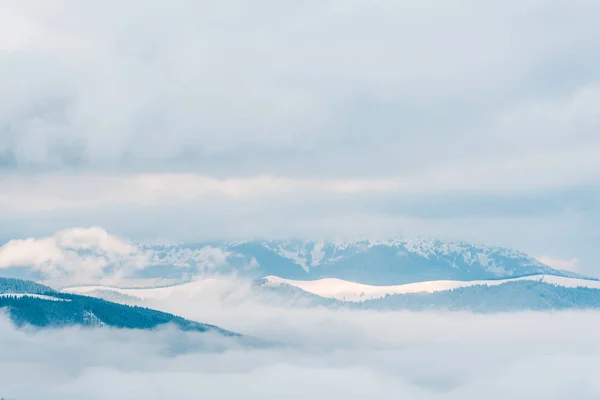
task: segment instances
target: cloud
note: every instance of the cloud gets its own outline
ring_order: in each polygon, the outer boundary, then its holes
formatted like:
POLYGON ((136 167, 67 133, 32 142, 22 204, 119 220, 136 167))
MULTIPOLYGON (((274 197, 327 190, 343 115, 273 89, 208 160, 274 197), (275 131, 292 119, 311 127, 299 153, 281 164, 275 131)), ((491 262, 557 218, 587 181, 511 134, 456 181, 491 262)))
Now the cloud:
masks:
POLYGON ((226 265, 235 254, 209 245, 194 249, 182 248, 170 248, 168 252, 151 249, 145 246, 110 234, 100 227, 80 228, 76 227, 59 231, 48 237, 40 238, 12 239, 0 247, 0 269, 14 268, 33 269, 42 273, 41 278, 59 285, 113 283, 125 278, 143 278, 139 276, 146 268, 154 266, 167 266, 173 270, 184 268, 191 274, 204 274, 220 266, 226 265))
POLYGON ((134 270, 146 267, 149 258, 138 248, 126 241, 110 235, 102 229, 97 227, 90 228, 73 228, 61 231, 50 237, 38 239, 33 238, 12 240, 0 247, 0 268, 21 267, 30 267, 40 271, 48 278, 58 278, 67 276, 79 279, 99 279, 107 273, 106 268, 110 266, 115 267, 112 273, 117 275, 124 274, 129 270, 134 270))
POLYGON ((100 329, 66 329, 31 332, 18 331, 4 318, 0 318, 0 339, 4 345, 0 349, 0 387, 4 397, 28 400, 42 397, 47 399, 84 398, 92 400, 141 398, 162 400, 167 398, 194 399, 203 396, 213 399, 238 399, 242 397, 314 399, 390 399, 399 398, 448 400, 470 398, 505 399, 528 399, 539 396, 550 399, 576 398, 593 399, 600 395, 597 379, 600 354, 597 349, 597 312, 532 313, 486 316, 457 313, 437 314, 343 312, 319 309, 307 310, 299 309, 257 310, 253 313, 231 308, 219 310, 223 318, 284 340, 285 345, 266 349, 246 348, 201 334, 182 333, 169 328, 153 332, 100 329), (229 350, 222 351, 224 343, 229 350))
POLYGON ((547 265, 560 270, 566 270, 576 272, 580 272, 580 262, 578 258, 573 258, 570 260, 565 260, 557 259, 545 256, 539 256, 541 257, 536 257, 539 261, 547 265))
POLYGON ((74 7, 66 1, 10 0, 2 4, 2 75, 13 78, 2 82, 0 102, 0 163, 9 170, 42 171, 66 168, 102 170, 129 169, 140 171, 201 171, 205 175, 374 176, 459 166, 466 157, 507 164, 513 157, 526 158, 569 145, 573 154, 599 142, 589 135, 584 141, 578 130, 596 131, 597 73, 582 71, 584 65, 597 66, 599 31, 592 17, 599 7, 587 1, 568 6, 536 0, 450 3, 437 1, 400 3, 382 0, 368 4, 359 1, 300 4, 263 0, 251 8, 236 0, 226 0, 217 6, 205 1, 176 0, 168 6, 135 0, 125 6, 115 1, 95 1, 74 7), (551 131, 573 132, 581 142, 545 130, 550 125, 551 131), (550 103, 569 105, 552 118, 550 103), (144 20, 139 18, 139 8, 144 8, 144 20))
POLYGON ((600 147, 593 146, 574 150, 562 150, 539 157, 514 158, 509 162, 489 160, 479 165, 475 160, 453 168, 415 172, 403 176, 363 178, 303 178, 268 175, 255 177, 219 178, 193 173, 155 173, 149 174, 127 173, 102 173, 86 174, 68 173, 44 175, 21 175, 0 177, 0 203, 6 212, 32 213, 106 209, 110 207, 129 206, 175 206, 185 204, 215 201, 256 202, 282 204, 302 198, 318 206, 333 201, 340 203, 365 199, 384 199, 400 201, 430 199, 442 196, 451 201, 456 198, 510 199, 523 200, 536 196, 581 190, 588 187, 591 192, 600 185, 596 174, 590 172, 600 168, 600 163, 594 155, 600 151, 600 147), (572 169, 563 168, 568 163, 572 169))

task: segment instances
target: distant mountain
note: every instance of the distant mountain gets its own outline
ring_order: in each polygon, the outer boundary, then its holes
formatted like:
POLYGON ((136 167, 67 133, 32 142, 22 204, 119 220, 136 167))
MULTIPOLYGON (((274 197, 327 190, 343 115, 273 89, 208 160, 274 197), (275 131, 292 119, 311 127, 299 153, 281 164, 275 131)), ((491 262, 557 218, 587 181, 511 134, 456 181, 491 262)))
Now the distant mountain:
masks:
POLYGON ((360 301, 344 301, 332 298, 325 298, 290 285, 262 285, 258 287, 260 295, 268 302, 273 305, 307 307, 325 307, 339 309, 353 309, 387 311, 466 311, 480 313, 562 310, 584 310, 600 308, 600 289, 587 287, 567 287, 538 280, 516 280, 496 285, 480 284, 429 293, 425 292, 386 295, 382 297, 360 301))
POLYGON ((26 293, 31 294, 45 294, 50 293, 55 291, 52 288, 32 281, 10 278, 4 278, 0 277, 0 294, 14 293, 15 294, 22 294, 26 293))
POLYGON ((503 279, 468 281, 438 280, 386 286, 369 285, 333 278, 328 278, 308 281, 302 280, 290 280, 272 276, 267 277, 258 281, 259 286, 283 287, 287 286, 294 287, 321 297, 354 302, 376 299, 391 295, 418 293, 434 293, 478 285, 495 286, 507 283, 521 281, 536 281, 564 287, 576 288, 581 287, 585 288, 600 289, 600 281, 547 275, 530 275, 522 277, 503 279))
POLYGON ((122 278, 121 286, 151 286, 168 285, 192 281, 199 277, 232 274, 253 279, 271 276, 296 280, 315 280, 325 278, 333 278, 373 285, 392 285, 439 280, 470 281, 511 278, 535 275, 587 278, 570 272, 553 269, 525 253, 501 247, 479 245, 462 241, 444 241, 436 239, 403 237, 388 240, 311 241, 297 240, 259 240, 236 242, 204 242, 188 244, 160 245, 127 244, 128 253, 120 257, 101 251, 94 251, 84 248, 65 247, 62 251, 69 255, 69 260, 79 260, 103 265, 102 272, 94 278, 80 278, 68 268, 63 268, 58 260, 50 262, 57 274, 45 276, 43 271, 51 269, 30 265, 15 266, 2 269, 3 275, 35 281, 50 279, 53 286, 59 287, 68 285, 99 284, 107 276, 106 282, 117 283, 116 275, 122 278))
POLYGON ((552 276, 538 276, 499 281, 461 282, 467 286, 452 287, 441 282, 428 282, 400 285, 405 287, 388 287, 370 286, 348 282, 302 282, 301 287, 295 285, 301 281, 274 282, 270 279, 258 279, 248 292, 244 285, 241 292, 236 292, 236 284, 226 279, 212 278, 168 287, 129 289, 87 286, 64 289, 70 293, 81 293, 126 304, 141 304, 154 303, 173 297, 195 299, 196 294, 203 296, 208 288, 221 287, 212 294, 221 299, 228 299, 229 306, 235 306, 237 302, 254 301, 272 306, 291 307, 324 307, 337 309, 430 311, 469 311, 482 313, 536 310, 600 309, 600 282, 552 276))
POLYGON ((380 299, 368 300, 361 303, 352 303, 354 308, 385 310, 439 311, 447 310, 452 311, 467 311, 483 313, 580 309, 600 309, 600 289, 580 287, 573 288, 555 285, 538 281, 513 281, 494 286, 479 285, 432 293, 416 293, 397 295, 390 295, 380 299))
POLYGON ((28 325, 38 327, 61 327, 78 325, 87 326, 103 326, 132 329, 153 329, 165 324, 172 324, 184 331, 207 332, 212 332, 227 336, 241 336, 211 325, 190 321, 174 315, 142 307, 122 305, 96 298, 72 294, 58 292, 48 287, 34 282, 5 278, 0 278, 0 309, 6 309, 14 323, 20 326, 28 325))
POLYGON ((272 275, 288 279, 309 280, 325 278, 335 278, 375 285, 392 285, 433 280, 470 280, 499 279, 541 274, 561 276, 572 276, 568 272, 556 270, 521 252, 500 247, 482 246, 460 241, 444 241, 433 239, 416 239, 403 238, 390 240, 320 241, 287 240, 283 241, 251 241, 230 243, 222 242, 142 247, 149 253, 152 266, 141 273, 145 276, 179 276, 215 273, 231 273, 258 278, 272 275))

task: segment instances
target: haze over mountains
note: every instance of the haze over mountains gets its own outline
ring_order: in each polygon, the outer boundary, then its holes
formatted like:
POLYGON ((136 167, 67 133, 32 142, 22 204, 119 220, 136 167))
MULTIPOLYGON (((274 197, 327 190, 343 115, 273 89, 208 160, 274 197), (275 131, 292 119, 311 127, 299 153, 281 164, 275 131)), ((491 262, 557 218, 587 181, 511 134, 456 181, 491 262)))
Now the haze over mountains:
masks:
MULTIPOLYGON (((167 298, 171 296, 194 296, 200 292, 221 296, 231 295, 251 297, 275 304, 323 305, 337 307, 349 302, 363 302, 362 307, 377 309, 467 309, 483 311, 504 311, 526 309, 595 308, 599 302, 600 284, 596 280, 570 272, 555 269, 520 251, 499 247, 473 244, 463 241, 445 241, 437 239, 404 237, 385 240, 365 239, 338 241, 283 240, 216 241, 186 244, 152 245, 132 242, 112 235, 100 228, 77 228, 58 232, 51 237, 9 241, 0 248, 0 266, 4 275, 41 281, 55 288, 128 304, 149 305, 140 300, 167 298), (146 289, 129 291, 123 289, 135 287, 146 289), (517 299, 507 303, 506 298, 517 299)), ((152 303, 159 308, 161 303, 152 303)))
POLYGON ((365 239, 346 241, 259 240, 237 242, 205 242, 170 245, 150 245, 132 242, 110 234, 101 228, 74 228, 60 231, 49 237, 10 240, 0 247, 0 267, 5 275, 19 273, 42 279, 55 279, 71 277, 81 280, 112 276, 125 278, 138 276, 179 277, 216 273, 234 273, 254 277, 273 275, 291 279, 341 278, 367 284, 385 285, 444 279, 467 280, 504 278, 535 274, 570 275, 551 268, 532 257, 519 251, 498 247, 477 245, 462 241, 445 241, 434 239, 404 237, 386 240, 365 239))
POLYGON ((71 278, 75 281, 96 281, 102 278, 113 277, 121 279, 146 277, 167 278, 184 280, 200 275, 234 273, 243 276, 258 278, 273 275, 289 279, 309 279, 336 278, 377 285, 393 285, 430 280, 464 280, 497 279, 539 274, 563 276, 575 276, 576 274, 551 268, 531 256, 519 251, 500 247, 481 245, 466 242, 414 237, 401 237, 387 240, 365 239, 337 241, 283 240, 220 241, 165 245, 151 245, 133 242, 113 235, 98 227, 65 229, 47 237, 9 240, 0 247, 0 269, 4 275, 20 275, 38 280, 47 280, 71 278))
POLYGON ((57 328, 73 326, 100 327, 106 327, 126 329, 153 329, 170 324, 183 331, 200 332, 206 332, 229 337, 239 337, 241 336, 211 325, 199 323, 169 314, 145 308, 122 305, 95 298, 59 292, 51 288, 34 282, 0 277, 0 310, 6 310, 12 321, 19 326, 30 326, 40 328, 57 328))
POLYGON ((222 242, 142 247, 153 254, 151 262, 156 268, 168 267, 200 273, 231 272, 254 277, 262 277, 273 275, 289 279, 309 280, 327 278, 335 278, 373 285, 393 285, 434 280, 470 280, 495 279, 544 274, 560 276, 574 276, 567 272, 556 270, 521 252, 505 248, 477 245, 460 241, 443 241, 435 239, 413 238, 400 238, 387 240, 324 241, 278 240, 235 242, 222 242), (209 253, 213 255, 212 263, 207 261, 209 253), (217 254, 222 256, 221 260, 216 259, 217 254))

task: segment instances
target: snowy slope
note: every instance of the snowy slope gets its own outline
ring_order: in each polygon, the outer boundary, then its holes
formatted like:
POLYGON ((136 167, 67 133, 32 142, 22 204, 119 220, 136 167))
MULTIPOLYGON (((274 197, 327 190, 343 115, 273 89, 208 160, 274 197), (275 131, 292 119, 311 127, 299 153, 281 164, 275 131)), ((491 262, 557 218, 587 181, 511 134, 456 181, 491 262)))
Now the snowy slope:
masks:
POLYGON ((332 278, 308 281, 289 280, 273 276, 265 277, 264 285, 274 287, 288 285, 318 296, 340 300, 357 302, 385 297, 386 295, 416 293, 431 293, 479 285, 494 286, 509 282, 522 281, 538 281, 564 287, 576 288, 580 287, 600 289, 600 281, 545 275, 530 276, 510 279, 467 281, 454 281, 442 280, 390 286, 380 286, 368 285, 332 278))

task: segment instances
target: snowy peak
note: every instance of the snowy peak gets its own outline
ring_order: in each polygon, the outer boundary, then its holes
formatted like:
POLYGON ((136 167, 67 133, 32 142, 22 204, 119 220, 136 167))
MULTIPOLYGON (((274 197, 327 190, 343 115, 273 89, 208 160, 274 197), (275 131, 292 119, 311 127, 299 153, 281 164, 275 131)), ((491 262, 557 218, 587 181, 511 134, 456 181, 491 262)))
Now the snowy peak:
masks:
MULTIPOLYGON (((513 277, 538 273, 564 275, 560 272, 552 269, 526 254, 506 248, 483 246, 457 241, 446 242, 435 239, 411 238, 398 238, 387 240, 361 240, 338 242, 322 242, 292 240, 288 241, 266 241, 260 242, 263 248, 300 267, 312 278, 341 277, 337 274, 348 274, 350 270, 354 270, 355 279, 359 278, 364 279, 366 274, 379 275, 385 270, 387 274, 398 275, 403 272, 407 275, 432 274, 431 278, 482 279, 513 277)), ((373 276, 365 278, 387 284, 385 280, 373 276)), ((395 280, 402 279, 396 275, 395 280)))
POLYGON ((494 258, 499 257, 518 259, 530 265, 545 266, 539 261, 523 253, 513 250, 499 247, 481 246, 459 241, 444 242, 436 239, 410 238, 408 239, 374 240, 361 240, 338 242, 321 242, 292 240, 286 241, 263 241, 262 244, 265 248, 293 261, 307 270, 312 267, 334 262, 366 252, 375 247, 386 247, 396 249, 400 255, 410 253, 426 259, 457 256, 464 262, 470 265, 477 263, 494 268, 494 258))

